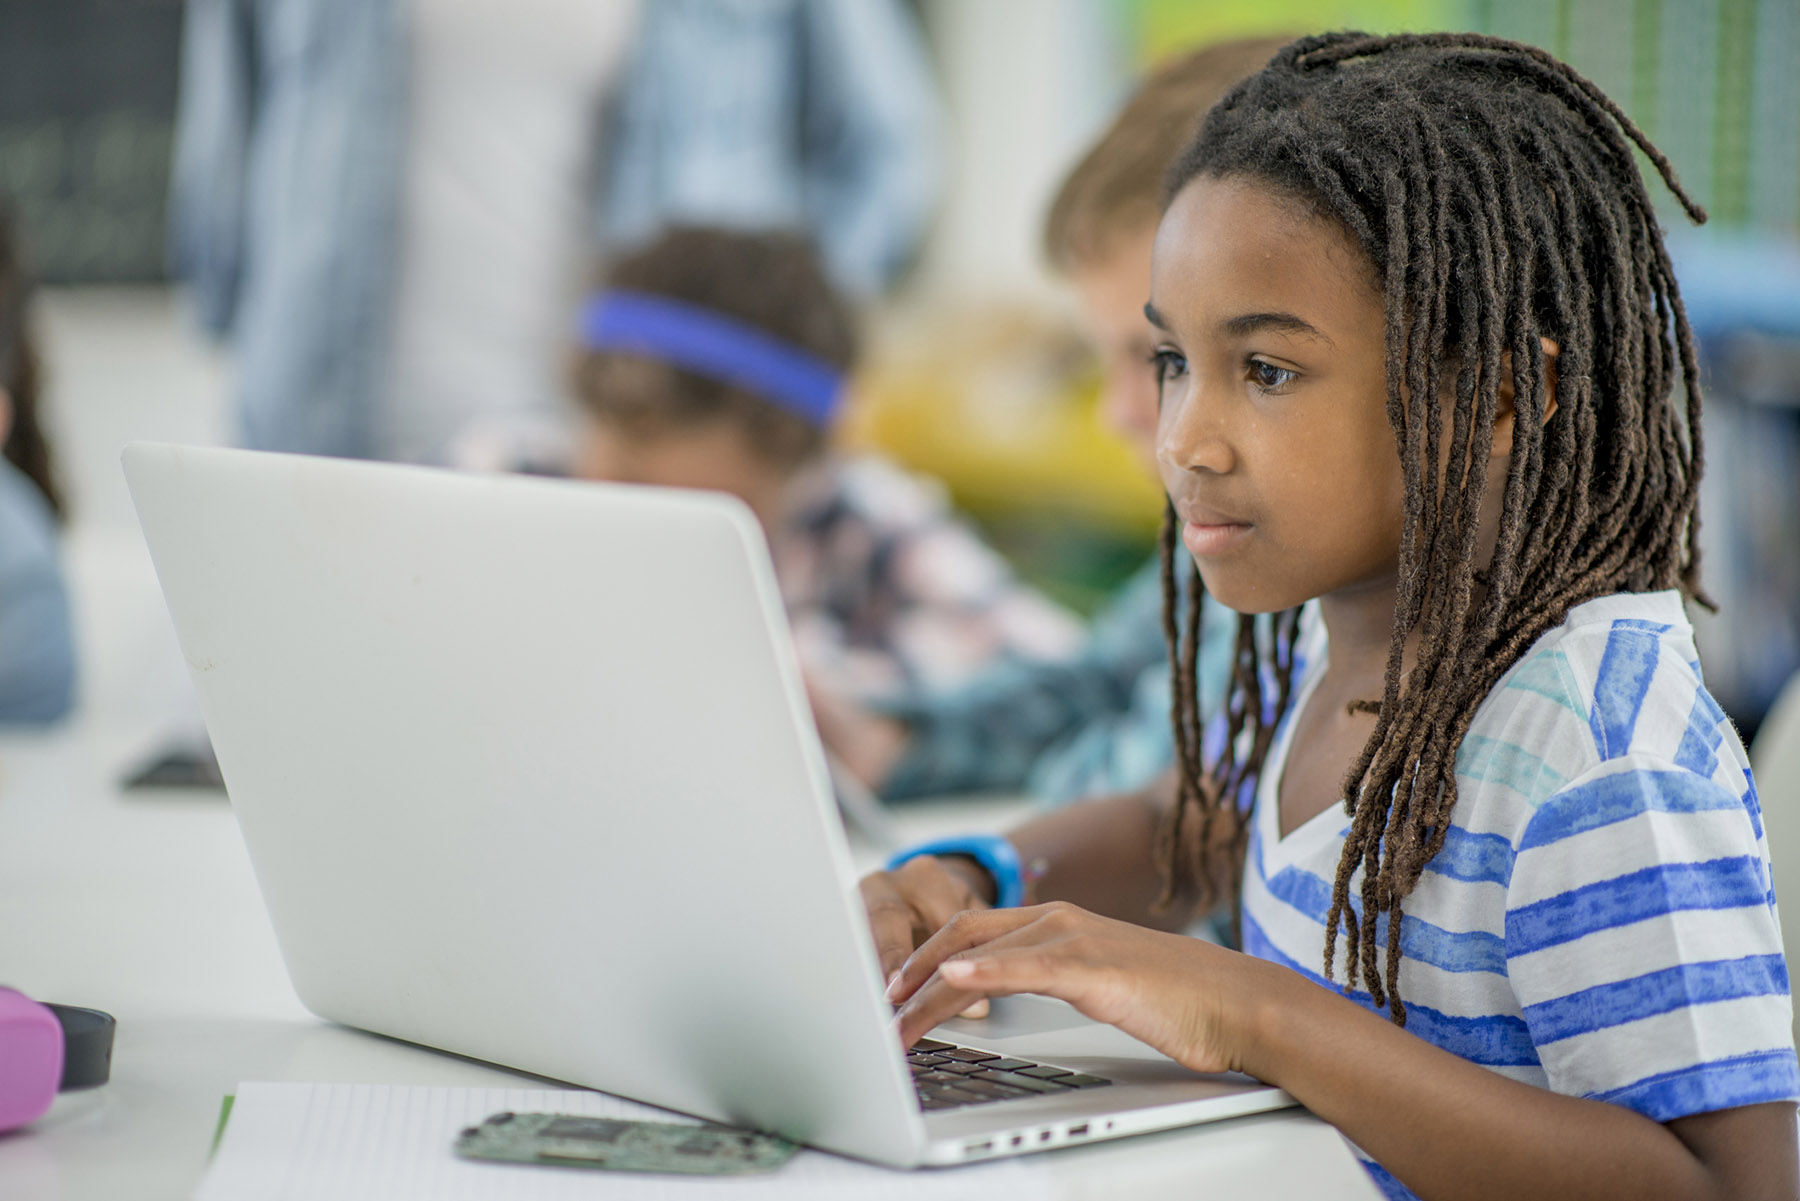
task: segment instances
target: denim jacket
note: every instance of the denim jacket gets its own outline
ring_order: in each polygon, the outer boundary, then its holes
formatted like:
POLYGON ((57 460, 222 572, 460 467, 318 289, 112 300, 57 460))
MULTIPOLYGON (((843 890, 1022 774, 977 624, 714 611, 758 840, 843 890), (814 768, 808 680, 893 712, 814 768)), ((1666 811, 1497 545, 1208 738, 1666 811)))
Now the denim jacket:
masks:
POLYGON ((895 0, 654 0, 647 4, 635 55, 611 122, 604 187, 603 232, 608 245, 630 244, 673 222, 755 228, 799 227, 815 239, 839 287, 860 296, 878 292, 907 263, 933 209, 939 182, 937 154, 939 116, 934 88, 916 27, 895 0))
MULTIPOLYGON (((235 347, 239 438, 249 447, 365 457, 379 454, 374 432, 388 344, 407 125, 408 33, 404 0, 189 0, 171 201, 171 267, 190 284, 201 323, 235 347)), ((929 215, 937 184, 938 107, 918 34, 897 0, 657 0, 645 6, 636 49, 611 112, 594 228, 601 241, 620 246, 673 221, 803 229, 817 240, 840 286, 867 293, 886 283, 911 254, 929 215)))
POLYGON ((0 458, 0 725, 45 723, 65 716, 74 702, 76 672, 68 594, 57 556, 55 523, 47 503, 31 481, 6 460, 0 458))

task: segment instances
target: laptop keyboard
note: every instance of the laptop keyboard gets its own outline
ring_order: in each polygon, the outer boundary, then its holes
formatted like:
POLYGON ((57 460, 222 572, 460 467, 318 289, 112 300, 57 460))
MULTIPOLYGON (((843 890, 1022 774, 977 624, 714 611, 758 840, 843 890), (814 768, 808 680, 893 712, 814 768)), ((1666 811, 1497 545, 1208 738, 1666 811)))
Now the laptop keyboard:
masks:
POLYGON ((923 1111, 935 1111, 1005 1100, 1064 1093, 1073 1090, 1101 1087, 1113 1083, 1108 1079, 924 1038, 909 1049, 907 1059, 923 1111))

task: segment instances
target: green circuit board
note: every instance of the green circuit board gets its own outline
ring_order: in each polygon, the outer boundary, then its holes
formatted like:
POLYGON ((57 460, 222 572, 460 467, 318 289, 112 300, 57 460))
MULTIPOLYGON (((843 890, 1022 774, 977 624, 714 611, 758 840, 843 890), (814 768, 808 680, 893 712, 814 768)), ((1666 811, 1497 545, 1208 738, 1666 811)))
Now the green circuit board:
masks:
POLYGON ((462 1131, 455 1144, 456 1154, 466 1158, 519 1163, 624 1171, 693 1174, 733 1174, 772 1171, 787 1161, 799 1147, 779 1137, 719 1126, 635 1121, 561 1114, 502 1112, 462 1131))

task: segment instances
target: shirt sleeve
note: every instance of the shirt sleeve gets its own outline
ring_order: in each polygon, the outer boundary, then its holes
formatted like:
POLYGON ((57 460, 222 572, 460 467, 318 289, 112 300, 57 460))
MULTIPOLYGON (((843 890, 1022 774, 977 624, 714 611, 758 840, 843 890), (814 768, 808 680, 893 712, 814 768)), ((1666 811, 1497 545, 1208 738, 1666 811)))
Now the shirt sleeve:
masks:
POLYGON ((1710 777, 1645 754, 1632 753, 1605 762, 1570 781, 1535 810, 1519 838, 1507 893, 1505 944, 1509 976, 1551 1088, 1558 1092, 1617 1103, 1660 1122, 1725 1108, 1800 1098, 1788 981, 1755 792, 1746 775, 1741 794, 1727 786, 1728 767, 1710 777))
POLYGON ((672 223, 803 228, 817 243, 836 284, 857 296, 885 289, 913 254, 938 201, 942 113, 918 23, 900 0, 792 0, 780 4, 742 0, 660 0, 644 6, 636 48, 608 112, 599 228, 604 242, 616 248, 635 244, 672 223))
POLYGON ((189 0, 184 19, 180 88, 169 201, 168 252, 172 274, 187 282, 201 326, 216 337, 228 334, 234 322, 244 261, 249 144, 255 117, 255 39, 253 6, 250 0, 189 0))
POLYGON ((35 557, 0 563, 0 724, 34 724, 54 721, 66 715, 74 700, 75 668, 67 593, 53 559, 35 557))
POLYGON ((885 288, 914 253, 938 199, 941 113, 918 25, 898 0, 816 0, 802 7, 806 33, 802 122, 805 184, 814 227, 836 278, 858 294, 873 294, 885 288))
POLYGON ((1153 566, 1138 573, 1095 620, 1080 654, 1063 661, 1002 663, 959 688, 915 691, 875 701, 872 707, 907 723, 911 732, 907 749, 884 784, 883 795, 891 799, 948 793, 1018 789, 1044 751, 1092 721, 1127 710, 1137 676, 1165 655, 1157 613, 1160 603, 1153 566))

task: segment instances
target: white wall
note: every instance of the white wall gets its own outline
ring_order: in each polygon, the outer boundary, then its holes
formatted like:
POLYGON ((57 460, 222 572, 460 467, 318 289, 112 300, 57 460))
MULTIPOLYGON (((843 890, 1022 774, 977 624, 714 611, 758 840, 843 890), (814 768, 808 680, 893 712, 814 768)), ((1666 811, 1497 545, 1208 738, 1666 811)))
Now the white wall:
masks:
POLYGON ((1048 286, 1039 248, 1043 216, 1062 175, 1110 117, 1127 84, 1124 41, 1113 6, 1102 0, 923 0, 922 9, 945 98, 949 138, 945 202, 909 290, 916 296, 954 295, 958 299, 1043 292, 1048 286))

